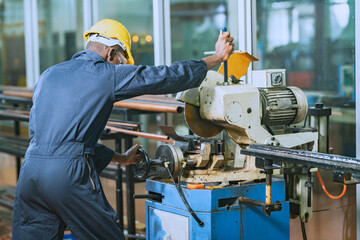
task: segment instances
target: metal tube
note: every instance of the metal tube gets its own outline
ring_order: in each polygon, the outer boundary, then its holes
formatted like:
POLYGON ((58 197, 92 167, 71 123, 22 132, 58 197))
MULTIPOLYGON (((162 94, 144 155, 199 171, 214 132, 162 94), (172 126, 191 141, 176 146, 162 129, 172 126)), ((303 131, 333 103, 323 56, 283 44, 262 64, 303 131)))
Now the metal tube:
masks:
POLYGON ((128 100, 140 101, 157 102, 172 104, 175 104, 180 106, 184 105, 183 103, 178 101, 173 98, 168 97, 159 95, 154 96, 152 95, 141 95, 143 96, 135 97, 128 100))
POLYGON ((123 219, 123 198, 122 193, 123 195, 122 180, 122 170, 119 163, 116 163, 116 205, 117 213, 121 227, 123 228, 124 224, 123 219))
POLYGON ((23 120, 29 120, 29 115, 18 113, 10 111, 4 111, 0 110, 0 116, 10 118, 19 118, 23 120))
POLYGON ((277 163, 284 162, 289 162, 297 164, 301 164, 310 167, 316 167, 326 169, 335 170, 340 172, 344 172, 353 174, 360 175, 360 160, 358 159, 343 156, 331 154, 320 153, 308 151, 294 149, 290 149, 282 147, 277 147, 265 145, 257 144, 250 144, 248 149, 241 149, 241 153, 247 155, 254 156, 266 159, 271 159, 277 163))
POLYGON ((7 207, 5 208, 13 209, 13 204, 7 201, 0 198, 0 206, 7 207))
POLYGON ((106 125, 106 128, 110 129, 113 132, 117 132, 126 134, 131 135, 142 137, 155 140, 169 143, 174 144, 175 141, 171 139, 167 136, 155 134, 141 132, 129 130, 119 128, 106 125))
MULTIPOLYGON (((127 206, 127 219, 128 223, 127 226, 128 234, 133 234, 134 236, 136 232, 135 221, 135 202, 133 197, 134 193, 134 179, 133 172, 131 166, 126 166, 126 186, 127 206)), ((126 150, 132 147, 133 143, 133 139, 131 136, 127 136, 126 138, 125 136, 125 148, 126 150)), ((130 121, 132 116, 127 110, 124 117, 126 121, 130 121)), ((128 237, 129 240, 134 239, 130 237, 128 237)))
POLYGON ((265 203, 267 204, 271 204, 272 196, 271 191, 272 187, 272 183, 271 174, 266 174, 266 199, 265 203))
POLYGON ((107 124, 115 125, 120 126, 130 127, 138 129, 139 127, 139 125, 135 124, 128 123, 116 122, 112 121, 108 121, 107 124))
MULTIPOLYGON (((146 101, 148 100, 158 102, 164 102, 164 104, 151 103, 143 102, 138 102, 129 100, 125 100, 114 103, 114 107, 125 108, 129 108, 139 110, 147 111, 164 112, 175 113, 179 113, 183 112, 184 108, 183 106, 177 105, 171 105, 171 103, 163 101, 164 100, 159 101, 159 100, 152 99, 149 97, 145 97, 143 98, 138 98, 138 100, 144 99, 142 100, 146 101)), ((3 91, 3 95, 17 97, 29 98, 31 99, 33 94, 30 92, 8 91, 3 91)), ((136 100, 136 98, 133 99, 136 100)))
POLYGON ((31 92, 27 92, 11 91, 3 91, 3 95, 10 96, 19 97, 28 98, 32 98, 32 94, 33 95, 31 92))
POLYGON ((265 203, 257 200, 251 199, 244 197, 238 197, 238 199, 239 203, 243 203, 257 206, 262 207, 266 206, 265 205, 265 203))
POLYGON ((114 107, 124 108, 128 108, 133 109, 147 111, 160 112, 179 113, 183 112, 184 108, 180 106, 169 105, 161 104, 149 103, 143 102, 127 101, 123 100, 125 101, 122 101, 114 103, 114 107))
POLYGON ((228 85, 228 66, 227 59, 224 63, 224 85, 228 85))

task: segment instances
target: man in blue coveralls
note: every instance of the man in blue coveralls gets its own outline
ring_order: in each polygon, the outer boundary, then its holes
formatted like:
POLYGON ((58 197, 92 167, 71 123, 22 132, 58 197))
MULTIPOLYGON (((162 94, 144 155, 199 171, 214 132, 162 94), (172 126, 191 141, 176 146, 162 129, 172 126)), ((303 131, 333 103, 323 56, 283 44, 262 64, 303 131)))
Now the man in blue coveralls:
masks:
POLYGON ((98 175, 112 160, 123 165, 136 164, 140 159, 140 155, 136 153, 140 146, 135 145, 123 154, 117 153, 97 142, 111 113, 114 102, 144 94, 168 94, 199 86, 209 70, 227 59, 233 51, 233 39, 228 32, 221 32, 215 46, 215 54, 202 59, 176 62, 169 66, 135 66, 131 53, 130 35, 124 26, 115 20, 105 19, 95 24, 84 36, 87 43, 86 50, 75 54, 71 60, 52 66, 41 75, 34 89, 33 96, 33 104, 30 114, 29 128, 31 140, 22 166, 19 180, 16 188, 13 217, 13 239, 62 239, 66 226, 71 230, 76 239, 124 239, 122 228, 118 223, 116 213, 105 198, 98 175))

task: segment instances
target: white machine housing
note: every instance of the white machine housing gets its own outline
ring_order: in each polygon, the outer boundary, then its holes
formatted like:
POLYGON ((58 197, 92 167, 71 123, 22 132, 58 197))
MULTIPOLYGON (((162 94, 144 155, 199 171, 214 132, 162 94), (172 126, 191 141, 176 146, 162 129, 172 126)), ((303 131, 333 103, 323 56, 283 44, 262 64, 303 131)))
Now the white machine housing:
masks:
MULTIPOLYGON (((295 124, 301 122, 306 116, 308 107, 306 97, 302 91, 295 87, 285 87, 284 85, 268 88, 257 87, 253 85, 245 84, 236 84, 225 86, 221 85, 223 77, 223 75, 213 71, 209 71, 208 75, 199 89, 200 100, 199 109, 201 117, 218 125, 223 126, 231 138, 238 144, 248 144, 252 142, 287 147, 291 148, 305 143, 317 140, 317 134, 312 132, 288 133, 272 134, 263 126, 264 118, 268 117, 270 122, 274 122, 271 118, 281 119, 289 124, 295 124)), ((256 72, 253 82, 257 82, 257 86, 266 86, 272 82, 271 74, 276 73, 283 77, 285 76, 285 71, 273 70, 262 70, 256 72), (254 80, 256 76, 263 78, 254 80)), ((285 78, 281 81, 285 84, 285 78)))

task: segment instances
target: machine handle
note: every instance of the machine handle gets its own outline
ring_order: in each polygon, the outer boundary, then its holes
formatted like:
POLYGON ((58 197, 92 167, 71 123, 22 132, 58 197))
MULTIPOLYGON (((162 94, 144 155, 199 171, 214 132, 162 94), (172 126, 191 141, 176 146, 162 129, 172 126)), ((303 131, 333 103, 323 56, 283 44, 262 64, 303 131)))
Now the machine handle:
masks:
POLYGON ((139 153, 142 157, 142 160, 136 165, 131 165, 131 168, 135 177, 140 180, 144 180, 147 178, 150 168, 150 160, 145 150, 141 149, 138 149, 138 155, 139 153))
MULTIPOLYGON (((227 59, 224 63, 224 85, 228 85, 228 64, 227 59)), ((225 28, 224 26, 222 29, 222 32, 226 32, 227 30, 226 26, 225 28)))

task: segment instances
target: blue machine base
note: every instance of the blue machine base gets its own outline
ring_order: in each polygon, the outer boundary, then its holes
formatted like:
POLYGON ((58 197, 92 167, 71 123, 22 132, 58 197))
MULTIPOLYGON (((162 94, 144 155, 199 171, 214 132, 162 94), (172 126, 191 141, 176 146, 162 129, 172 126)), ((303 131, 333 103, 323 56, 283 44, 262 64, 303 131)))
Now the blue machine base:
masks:
POLYGON ((184 195, 190 206, 204 224, 201 228, 188 211, 179 196, 174 185, 172 184, 159 181, 147 180, 146 185, 147 190, 151 193, 157 193, 163 196, 162 201, 146 200, 146 233, 147 239, 199 239, 203 240, 208 239, 223 239, 260 240, 264 239, 289 240, 289 204, 285 199, 285 185, 283 180, 278 180, 274 179, 272 185, 272 197, 273 201, 279 200, 282 204, 282 211, 271 212, 271 216, 266 216, 266 213, 262 212, 260 207, 244 204, 239 204, 237 198, 241 196, 260 201, 265 201, 265 183, 255 183, 240 185, 233 185, 225 188, 215 189, 200 189, 192 190, 183 188, 184 195))

